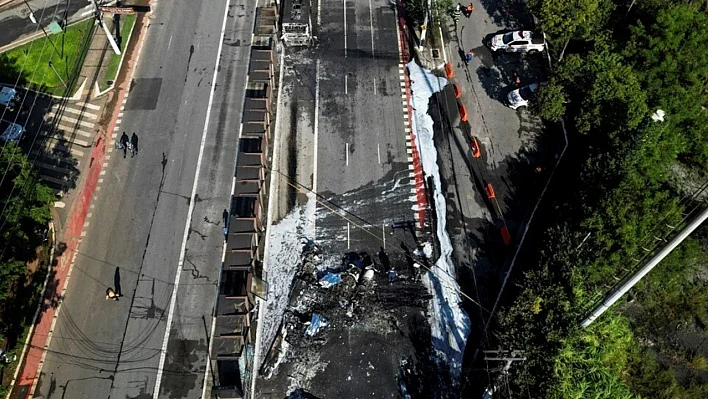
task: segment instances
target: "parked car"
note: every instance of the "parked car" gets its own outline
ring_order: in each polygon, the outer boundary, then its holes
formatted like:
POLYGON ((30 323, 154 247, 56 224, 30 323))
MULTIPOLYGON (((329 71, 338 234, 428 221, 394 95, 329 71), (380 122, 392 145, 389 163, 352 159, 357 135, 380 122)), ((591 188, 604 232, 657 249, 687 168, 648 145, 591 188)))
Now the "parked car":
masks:
POLYGON ((528 105, 529 100, 532 96, 534 92, 538 89, 540 85, 538 83, 535 83, 519 88, 510 92, 507 97, 507 104, 510 108, 515 109, 528 105))
POLYGON ((15 142, 19 141, 24 131, 24 129, 22 125, 4 120, 0 120, 0 140, 7 142, 10 141, 15 142))
POLYGON ((495 35, 490 39, 489 46, 492 51, 519 52, 526 52, 533 53, 545 50, 546 41, 545 38, 545 33, 538 33, 530 31, 525 31, 521 30, 495 35))
POLYGON ((21 98, 19 93, 15 89, 8 87, 4 86, 0 86, 0 105, 7 107, 11 112, 19 102, 20 102, 21 98))

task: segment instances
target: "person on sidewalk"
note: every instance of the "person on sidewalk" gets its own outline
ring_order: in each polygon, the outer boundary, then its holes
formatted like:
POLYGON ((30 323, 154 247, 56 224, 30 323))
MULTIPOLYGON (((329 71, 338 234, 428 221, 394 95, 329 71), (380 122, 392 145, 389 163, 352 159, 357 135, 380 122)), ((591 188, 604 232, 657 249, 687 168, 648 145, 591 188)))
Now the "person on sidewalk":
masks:
POLYGON ((464 9, 464 14, 466 18, 469 18, 471 15, 474 9, 474 7, 472 3, 469 3, 464 9))
POLYGON ((131 137, 130 141, 132 145, 133 149, 133 156, 138 153, 138 137, 135 132, 134 132, 131 137))
POLYGON ((124 132, 123 133, 120 139, 120 141, 121 147, 124 153, 124 158, 126 158, 127 154, 127 150, 129 139, 128 135, 124 132))
POLYGON ((108 287, 106 291, 106 300, 110 300, 109 299, 118 301, 120 296, 121 295, 117 293, 110 287, 108 287))
POLYGON ((474 54, 472 50, 469 50, 466 54, 466 59, 465 57, 466 63, 467 66, 473 59, 474 57, 474 54))

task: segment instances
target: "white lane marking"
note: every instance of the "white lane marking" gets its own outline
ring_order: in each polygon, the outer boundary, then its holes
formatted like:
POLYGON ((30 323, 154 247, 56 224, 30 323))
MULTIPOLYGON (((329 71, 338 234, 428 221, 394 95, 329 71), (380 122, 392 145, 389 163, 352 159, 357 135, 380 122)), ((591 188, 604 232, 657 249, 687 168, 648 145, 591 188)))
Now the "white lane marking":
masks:
POLYGON ((318 0, 320 1, 317 1, 317 22, 316 20, 317 26, 317 34, 319 35, 320 18, 321 12, 321 6, 322 0, 318 0))
POLYGON ((347 222, 347 249, 350 249, 350 224, 351 223, 347 222))
POLYGON ((346 7, 346 0, 343 0, 343 16, 344 24, 343 22, 344 28, 344 57, 347 58, 347 28, 346 7))
POLYGON ((345 148, 346 164, 348 167, 349 163, 349 144, 347 143, 345 143, 345 148))
POLYGON ((377 86, 376 77, 375 79, 374 77, 373 82, 374 95, 377 95, 377 86))
POLYGON ((377 143, 377 151, 378 159, 378 163, 381 164, 381 160, 380 145, 381 144, 377 143))
POLYGON ((173 37, 174 36, 170 36, 170 38, 168 42, 167 50, 169 53, 169 51, 173 37))
POLYGON ((320 61, 318 58, 316 65, 316 76, 315 99, 315 105, 314 128, 314 150, 313 163, 314 167, 313 174, 313 181, 312 185, 314 193, 317 194, 317 174, 318 142, 319 109, 320 85, 320 61))
POLYGON ((345 90, 345 94, 348 94, 348 75, 345 74, 344 79, 345 90))
POLYGON ((386 222, 384 219, 384 223, 382 225, 382 230, 383 246, 384 250, 386 247, 386 239, 385 228, 386 222))
POLYGON ((369 0, 369 6, 370 22, 371 42, 371 48, 372 58, 375 58, 374 40, 373 19, 372 4, 371 0, 369 0))
MULTIPOLYGON (((181 274, 184 264, 186 252, 186 247, 196 199, 195 199, 203 157, 208 129, 210 116, 216 85, 211 86, 204 127, 202 134, 199 152, 191 195, 188 209, 187 216, 174 283, 170 303, 163 341, 161 349, 153 396, 155 398, 159 397, 162 376, 167 353, 167 349, 176 302, 181 274)), ((220 57, 221 55, 228 14, 229 1, 226 1, 224 15, 219 43, 213 75, 212 82, 217 82, 217 77, 220 57)))

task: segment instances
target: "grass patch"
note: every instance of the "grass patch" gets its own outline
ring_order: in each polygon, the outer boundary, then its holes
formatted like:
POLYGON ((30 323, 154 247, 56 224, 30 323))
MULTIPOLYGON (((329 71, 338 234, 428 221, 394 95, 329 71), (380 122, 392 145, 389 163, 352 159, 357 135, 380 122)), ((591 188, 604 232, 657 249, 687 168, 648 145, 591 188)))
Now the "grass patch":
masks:
POLYGON ((14 64, 15 78, 40 87, 40 90, 55 95, 63 95, 66 89, 65 85, 71 84, 71 79, 77 59, 81 56, 82 49, 88 34, 92 32, 93 20, 88 20, 70 26, 62 33, 42 37, 6 52, 5 55, 10 63, 14 64), (50 61, 53 68, 49 65, 50 61))
MULTIPOLYGON (((100 89, 102 91, 106 89, 110 86, 110 82, 114 81, 117 77, 119 67, 122 55, 116 55, 113 51, 106 69, 105 78, 101 80, 100 89)), ((122 38, 121 47, 121 54, 123 54, 127 45, 129 35, 134 25, 136 18, 136 14, 126 15, 122 20, 121 25, 121 31, 120 33, 122 38)))

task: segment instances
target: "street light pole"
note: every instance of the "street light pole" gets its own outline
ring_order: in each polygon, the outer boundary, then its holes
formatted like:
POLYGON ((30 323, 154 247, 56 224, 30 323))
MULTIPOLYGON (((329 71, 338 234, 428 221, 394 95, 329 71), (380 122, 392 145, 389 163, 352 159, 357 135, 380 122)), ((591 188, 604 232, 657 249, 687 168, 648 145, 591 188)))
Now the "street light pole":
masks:
POLYGON ((95 0, 89 0, 93 5, 95 9, 95 17, 98 23, 103 29, 108 39, 108 40, 112 47, 115 54, 120 55, 121 51, 114 38, 112 34, 107 27, 103 22, 102 17, 102 13, 95 0))

